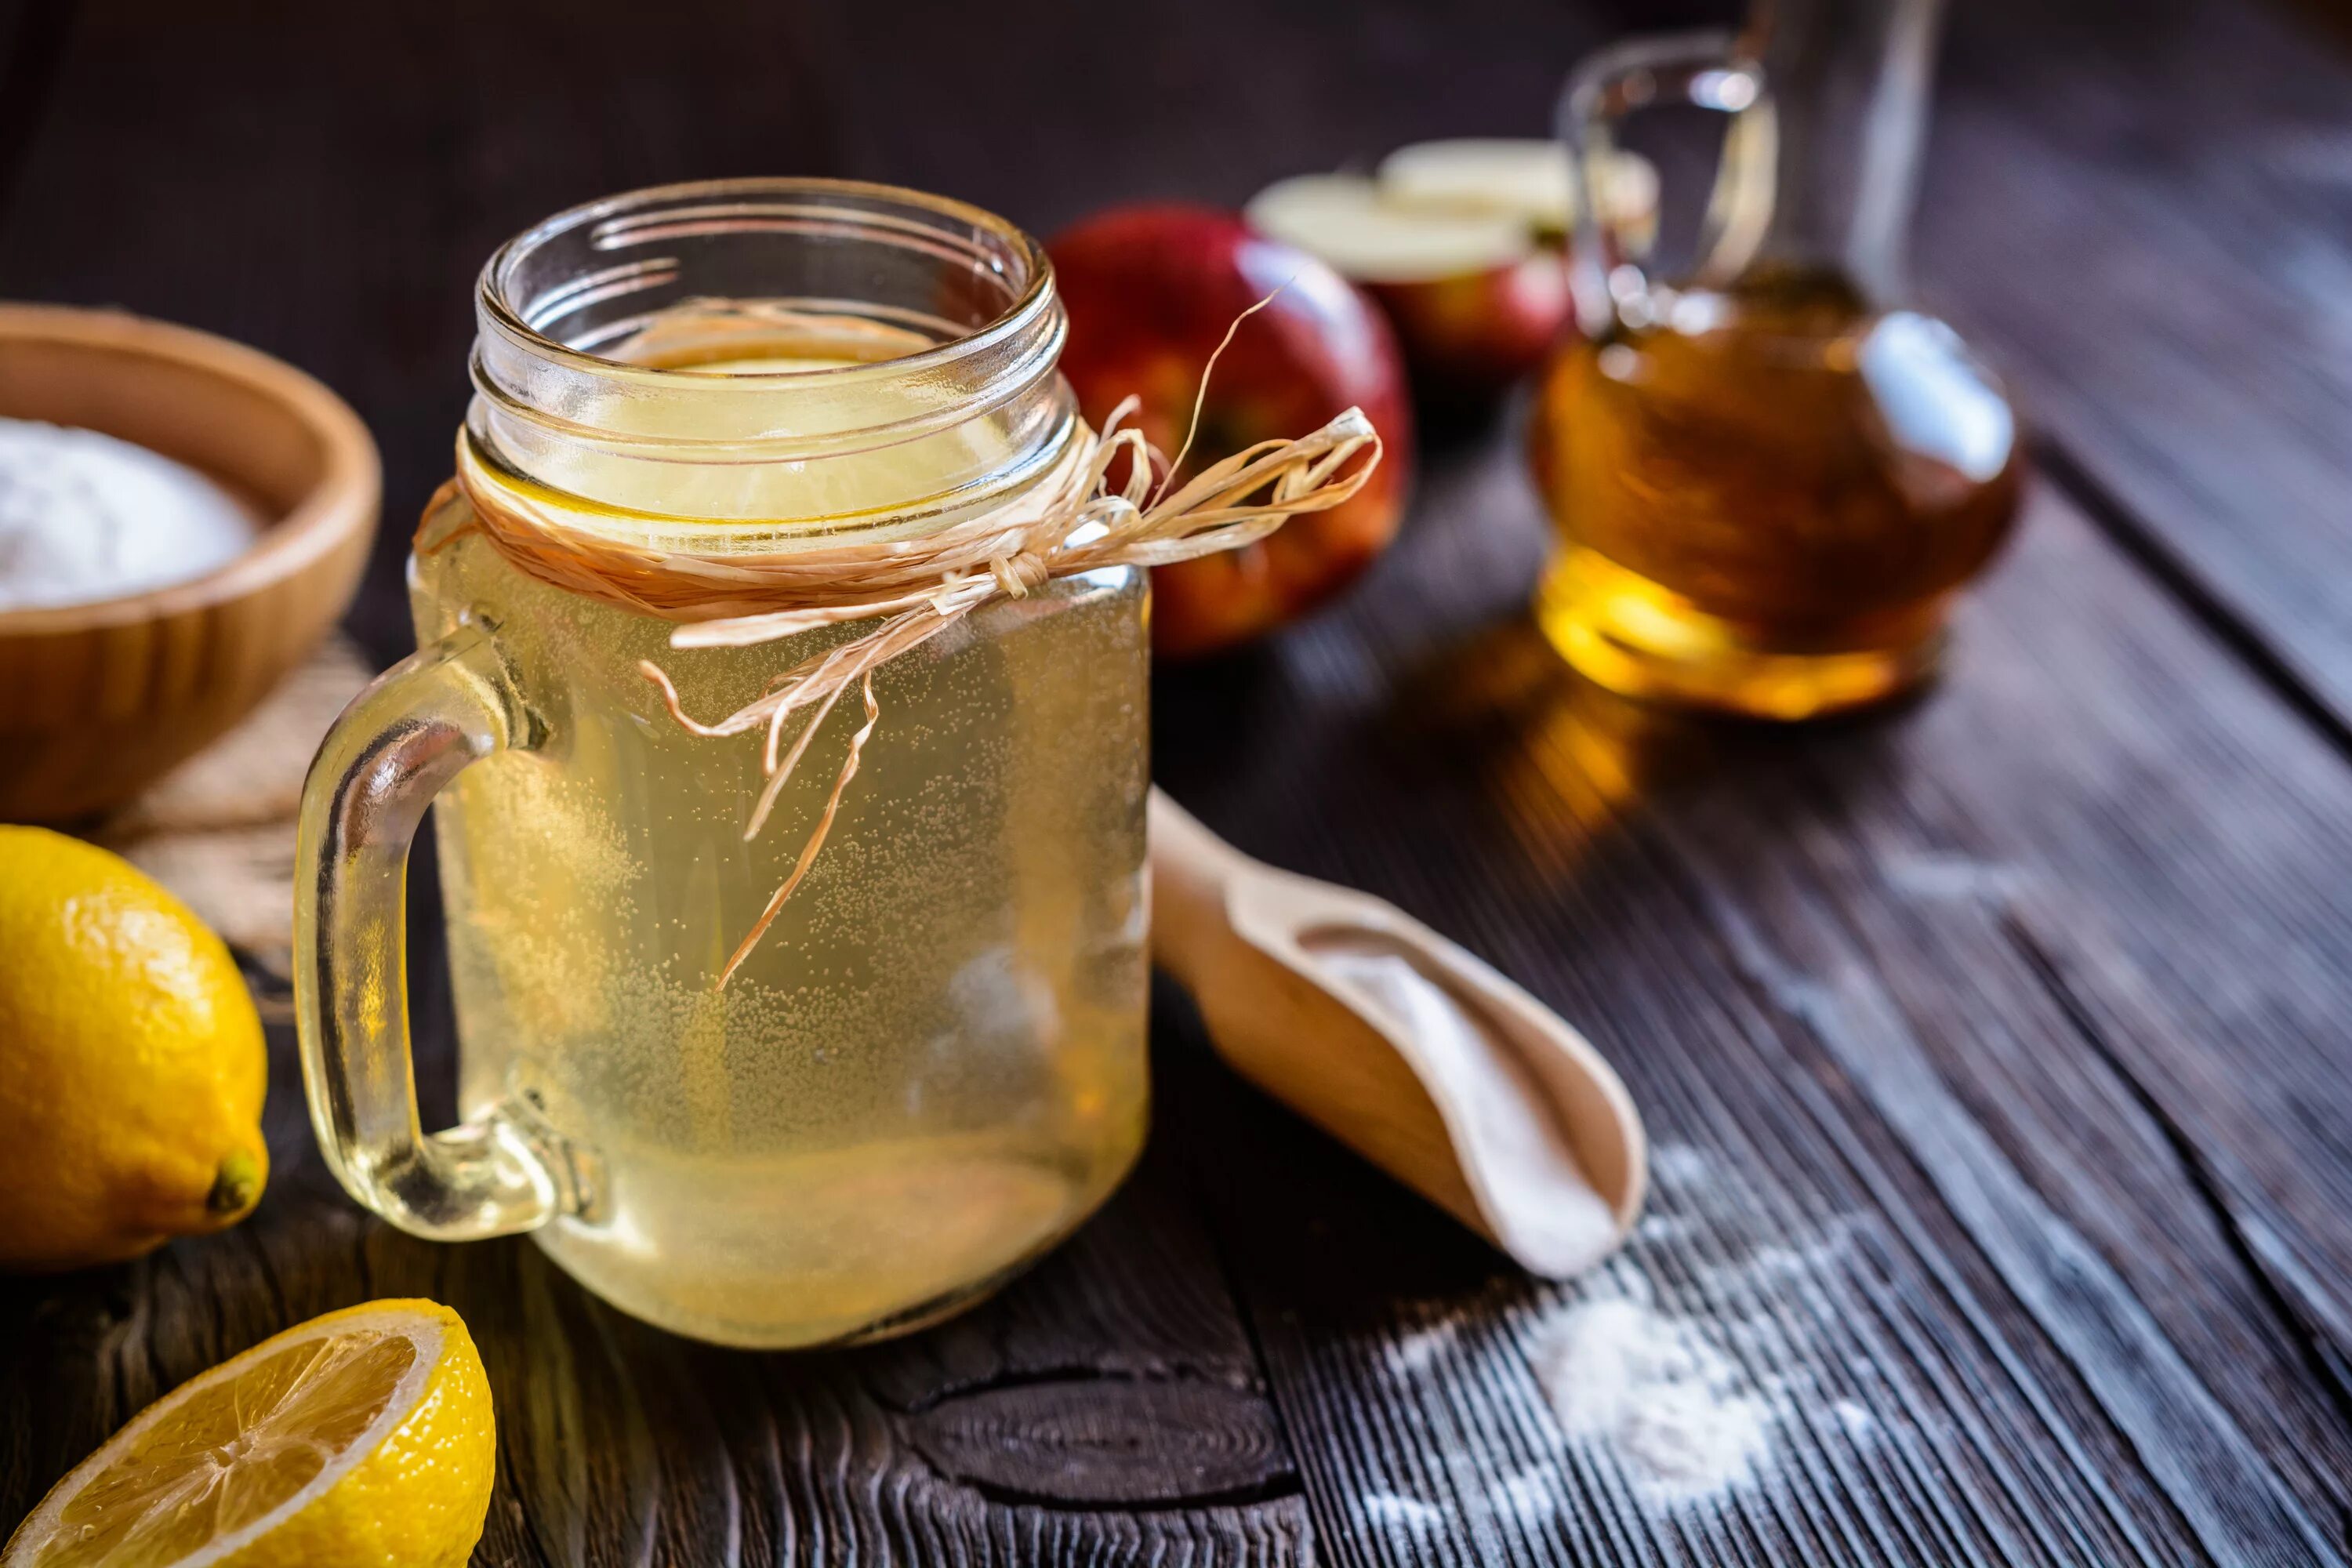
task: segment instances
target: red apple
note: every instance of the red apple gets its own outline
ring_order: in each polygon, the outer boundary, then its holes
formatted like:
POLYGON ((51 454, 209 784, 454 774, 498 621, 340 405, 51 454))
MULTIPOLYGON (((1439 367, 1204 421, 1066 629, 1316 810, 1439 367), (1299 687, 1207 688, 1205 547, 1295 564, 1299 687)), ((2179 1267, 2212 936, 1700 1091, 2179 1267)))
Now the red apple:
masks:
POLYGON ((1099 424, 1125 396, 1141 398, 1139 428, 1171 458, 1182 442, 1204 366, 1237 316, 1279 288, 1272 303, 1239 325, 1208 386, 1198 431, 1177 482, 1255 441, 1306 436, 1349 406, 1359 406, 1383 437, 1381 467, 1356 495, 1332 510, 1296 517, 1262 542, 1154 570, 1153 644, 1160 655, 1194 656, 1244 642, 1316 607, 1360 574, 1395 535, 1412 469, 1411 417, 1402 363, 1388 326, 1370 300, 1322 260, 1252 231, 1236 215, 1181 205, 1148 205, 1109 210, 1067 230, 1048 246, 1071 325, 1061 364, 1088 419, 1099 424))
POLYGON ((1387 312, 1405 350, 1417 385, 1433 404, 1481 403, 1491 400, 1540 365, 1567 328, 1573 302, 1564 258, 1558 251, 1541 247, 1517 261, 1476 273, 1411 281, 1365 281, 1364 285, 1387 312))

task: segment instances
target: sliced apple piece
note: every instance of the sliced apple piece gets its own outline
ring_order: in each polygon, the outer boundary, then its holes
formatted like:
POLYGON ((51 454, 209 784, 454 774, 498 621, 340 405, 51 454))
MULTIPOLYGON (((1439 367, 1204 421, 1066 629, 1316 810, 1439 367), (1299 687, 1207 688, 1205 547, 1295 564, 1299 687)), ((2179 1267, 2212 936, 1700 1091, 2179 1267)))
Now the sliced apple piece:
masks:
POLYGON ((1386 198, 1401 205, 1520 219, 1539 231, 1563 235, 1573 222, 1574 194, 1566 148, 1554 141, 1528 139, 1464 138, 1415 143, 1391 152, 1379 165, 1376 180, 1386 198))
MULTIPOLYGON (((1567 150, 1558 142, 1535 139, 1465 138, 1422 142, 1397 149, 1380 163, 1376 179, 1382 199, 1391 205, 1436 212, 1518 218, 1543 238, 1564 241, 1575 220, 1575 193, 1567 150)), ((1635 249, 1645 249, 1654 231, 1658 181, 1654 164, 1636 153, 1619 151, 1610 154, 1601 184, 1601 209, 1635 249)))
POLYGON ((1276 182, 1251 199, 1244 213, 1257 231, 1308 250, 1359 282, 1415 282, 1511 266, 1538 247, 1528 226, 1514 214, 1412 208, 1388 203, 1376 181, 1360 174, 1304 174, 1276 182))
POLYGON ((1538 364, 1568 318, 1570 297, 1561 252, 1542 244, 1520 215, 1406 206, 1386 201, 1378 184, 1361 175, 1304 175, 1276 183, 1250 202, 1244 215, 1254 229, 1316 255, 1373 295, 1392 322, 1417 386, 1427 400, 1440 403, 1487 399, 1538 364))

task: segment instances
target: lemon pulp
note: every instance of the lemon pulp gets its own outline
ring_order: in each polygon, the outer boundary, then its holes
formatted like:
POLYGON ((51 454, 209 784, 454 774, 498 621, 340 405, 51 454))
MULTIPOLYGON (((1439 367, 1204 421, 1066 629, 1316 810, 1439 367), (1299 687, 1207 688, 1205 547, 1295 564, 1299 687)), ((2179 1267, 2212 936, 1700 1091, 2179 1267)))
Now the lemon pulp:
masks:
POLYGON ((31 1561, 40 1568, 163 1568, 263 1520, 316 1479, 332 1458, 348 1453, 387 1410, 419 1355, 410 1339, 372 1331, 289 1345, 226 1380, 198 1389, 95 1476, 60 1511, 56 1542, 31 1561))

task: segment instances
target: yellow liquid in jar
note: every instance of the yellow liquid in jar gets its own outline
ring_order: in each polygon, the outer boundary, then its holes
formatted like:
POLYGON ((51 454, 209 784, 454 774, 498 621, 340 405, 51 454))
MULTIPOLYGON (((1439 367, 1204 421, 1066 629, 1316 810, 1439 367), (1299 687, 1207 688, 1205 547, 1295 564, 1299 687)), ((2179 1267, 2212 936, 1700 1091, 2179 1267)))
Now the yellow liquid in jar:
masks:
MULTIPOLYGON (((416 558, 411 582, 419 639, 442 637, 467 616, 490 623, 545 740, 467 768, 436 806, 466 1110, 518 1102, 576 1152, 597 1198, 590 1215, 558 1219, 535 1237, 564 1268, 616 1305, 659 1326, 719 1342, 767 1347, 809 1344, 908 1328, 971 1300, 1054 1242, 1100 1203, 1139 1152, 1145 1129, 1143 809, 1146 784, 1145 594, 1140 574, 1122 570, 1057 581, 1024 600, 998 602, 877 673, 882 716, 821 856, 759 946, 722 992, 716 976, 797 858, 863 714, 854 690, 843 699, 756 840, 741 837, 759 777, 760 735, 698 739, 673 723, 637 665, 651 658, 671 673, 690 714, 714 720, 756 697, 772 677, 856 626, 750 648, 671 651, 668 624, 555 590, 515 572, 477 534, 416 558)), ((772 468, 754 503, 782 517, 804 505, 772 468)), ((577 503, 583 526, 633 528, 629 518, 577 503)), ((428 541, 462 522, 462 500, 427 525, 428 541)))

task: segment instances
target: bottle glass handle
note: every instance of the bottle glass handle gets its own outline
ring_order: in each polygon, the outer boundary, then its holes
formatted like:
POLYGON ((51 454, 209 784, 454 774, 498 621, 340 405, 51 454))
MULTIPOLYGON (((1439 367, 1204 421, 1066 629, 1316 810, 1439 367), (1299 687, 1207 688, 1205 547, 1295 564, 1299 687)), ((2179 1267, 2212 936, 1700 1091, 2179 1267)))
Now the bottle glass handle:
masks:
POLYGON ((411 841, 430 801, 465 765, 516 744, 524 717, 487 629, 468 625, 383 673, 339 717, 311 766, 301 801, 297 867, 295 972, 299 1048, 313 1125, 327 1163, 353 1198, 409 1233, 447 1241, 530 1229, 584 1205, 572 1162, 528 1115, 499 1104, 443 1132, 423 1133, 416 1107, 405 992, 405 876, 411 841))
POLYGON ((1637 258, 1642 247, 1607 193, 1620 126, 1636 111, 1655 107, 1690 106, 1734 116, 1699 241, 1696 276, 1714 282, 1728 279, 1754 253, 1771 215, 1775 124, 1759 65, 1742 55, 1736 35, 1725 30, 1705 30, 1627 40, 1589 55, 1570 73, 1560 101, 1559 131, 1569 151, 1575 197, 1571 273, 1579 324, 1588 336, 1598 336, 1619 322, 1644 326, 1656 319, 1652 283, 1637 258))

